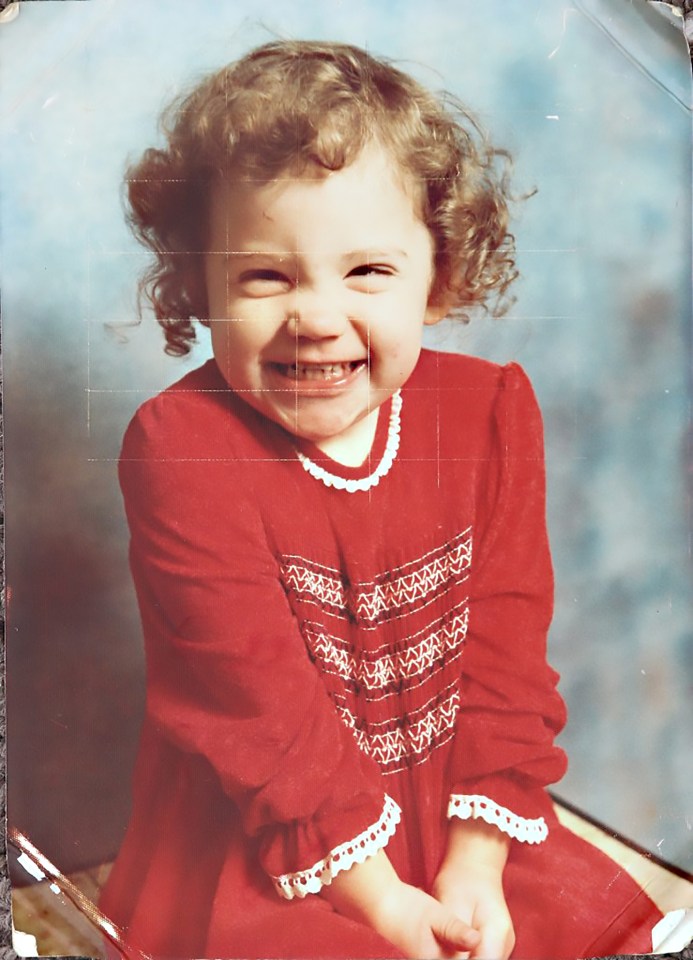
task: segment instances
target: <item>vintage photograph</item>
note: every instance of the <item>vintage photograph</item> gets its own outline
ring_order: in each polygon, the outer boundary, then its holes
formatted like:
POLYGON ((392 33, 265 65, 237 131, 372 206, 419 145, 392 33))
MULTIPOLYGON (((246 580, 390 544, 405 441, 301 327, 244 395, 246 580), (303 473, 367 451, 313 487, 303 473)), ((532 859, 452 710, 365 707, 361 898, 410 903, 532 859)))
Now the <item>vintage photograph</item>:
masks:
POLYGON ((6 538, 7 841, 15 949, 20 956, 89 956, 101 960, 236 958, 445 958, 556 960, 680 951, 693 941, 693 585, 691 553, 691 70, 682 8, 646 0, 431 0, 327 0, 323 4, 70 0, 11 5, 0 14, 1 265, 6 538))

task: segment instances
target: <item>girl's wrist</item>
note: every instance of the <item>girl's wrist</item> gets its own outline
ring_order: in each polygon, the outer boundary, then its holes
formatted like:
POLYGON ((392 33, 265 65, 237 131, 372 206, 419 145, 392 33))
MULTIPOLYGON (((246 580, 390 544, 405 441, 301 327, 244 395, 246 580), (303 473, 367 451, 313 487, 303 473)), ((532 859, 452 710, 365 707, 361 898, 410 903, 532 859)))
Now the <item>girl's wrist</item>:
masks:
POLYGON ((494 864, 481 863, 469 860, 450 860, 444 862, 437 874, 432 887, 432 895, 442 902, 449 902, 459 896, 466 896, 472 893, 476 896, 485 890, 503 890, 502 878, 504 869, 494 864))
POLYGON ((501 875, 508 857, 511 839, 496 827, 478 819, 463 820, 453 819, 449 822, 446 852, 439 873, 445 873, 449 868, 457 872, 462 868, 467 871, 501 875))
POLYGON ((329 886, 324 887, 321 893, 339 913, 374 927, 397 901, 397 896, 402 883, 384 851, 382 849, 374 856, 352 866, 347 870, 337 875, 329 886))
POLYGON ((431 893, 441 902, 453 906, 459 903, 474 902, 478 899, 503 897, 503 874, 505 860, 494 857, 474 856, 467 852, 452 856, 446 856, 435 878, 431 893))

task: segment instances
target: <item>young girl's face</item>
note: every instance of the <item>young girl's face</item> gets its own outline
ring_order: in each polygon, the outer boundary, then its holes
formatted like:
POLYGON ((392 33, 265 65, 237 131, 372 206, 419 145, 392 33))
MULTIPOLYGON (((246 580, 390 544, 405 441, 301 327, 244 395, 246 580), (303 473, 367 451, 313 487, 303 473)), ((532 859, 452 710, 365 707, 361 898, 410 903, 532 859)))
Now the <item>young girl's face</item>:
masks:
POLYGON ((219 183, 212 194, 209 249, 205 263, 213 353, 226 382, 254 408, 295 435, 336 450, 342 440, 346 448, 370 413, 402 386, 412 372, 420 353, 423 324, 438 321, 444 312, 430 301, 433 276, 433 241, 417 214, 414 193, 383 149, 369 145, 349 167, 331 173, 310 169, 300 177, 258 185, 234 180, 219 183))

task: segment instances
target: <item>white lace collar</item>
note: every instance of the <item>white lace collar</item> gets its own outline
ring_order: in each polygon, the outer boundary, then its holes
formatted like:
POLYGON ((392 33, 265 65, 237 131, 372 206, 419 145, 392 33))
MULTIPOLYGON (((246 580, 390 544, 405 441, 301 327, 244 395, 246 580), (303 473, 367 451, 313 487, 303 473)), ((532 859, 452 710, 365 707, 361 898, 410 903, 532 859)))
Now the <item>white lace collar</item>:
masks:
POLYGON ((392 400, 387 439, 383 455, 377 467, 369 476, 359 479, 346 479, 338 475, 331 473, 313 461, 300 451, 296 449, 296 454, 306 472, 326 486, 352 493, 362 491, 366 491, 378 485, 381 479, 390 471, 399 449, 400 439, 402 398, 399 390, 393 395, 392 400))

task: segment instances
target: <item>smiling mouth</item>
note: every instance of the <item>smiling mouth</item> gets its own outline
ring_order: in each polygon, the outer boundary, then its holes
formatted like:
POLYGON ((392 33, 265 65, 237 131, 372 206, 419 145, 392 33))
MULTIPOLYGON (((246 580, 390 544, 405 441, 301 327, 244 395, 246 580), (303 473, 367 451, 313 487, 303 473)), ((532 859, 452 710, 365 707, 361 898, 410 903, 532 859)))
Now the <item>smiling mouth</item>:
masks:
POLYGON ((291 380, 298 381, 340 382, 366 366, 365 359, 345 362, 324 364, 310 363, 301 363, 285 364, 277 363, 273 365, 282 375, 291 380))

